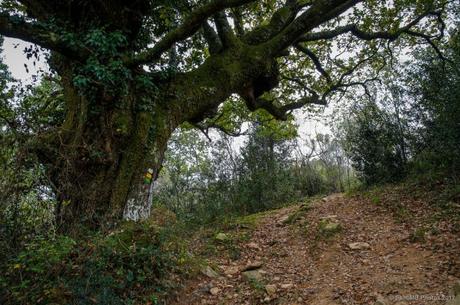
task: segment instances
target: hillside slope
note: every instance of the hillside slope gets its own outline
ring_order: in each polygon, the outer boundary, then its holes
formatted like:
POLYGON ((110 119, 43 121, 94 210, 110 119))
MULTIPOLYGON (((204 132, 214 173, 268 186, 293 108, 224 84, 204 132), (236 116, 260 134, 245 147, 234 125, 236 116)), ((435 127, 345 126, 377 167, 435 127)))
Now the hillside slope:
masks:
POLYGON ((446 304, 452 297, 452 287, 458 287, 460 276, 460 234, 456 225, 448 221, 431 219, 434 213, 421 202, 410 201, 399 198, 397 204, 383 204, 381 199, 370 196, 358 196, 348 197, 342 194, 335 194, 307 204, 293 206, 269 212, 258 217, 253 227, 241 225, 219 236, 216 254, 209 258, 209 267, 203 271, 204 275, 187 283, 168 303, 173 304, 292 304, 330 305, 337 304, 446 304), (230 245, 239 252, 227 251, 230 245), (244 233, 245 238, 232 238, 244 233))

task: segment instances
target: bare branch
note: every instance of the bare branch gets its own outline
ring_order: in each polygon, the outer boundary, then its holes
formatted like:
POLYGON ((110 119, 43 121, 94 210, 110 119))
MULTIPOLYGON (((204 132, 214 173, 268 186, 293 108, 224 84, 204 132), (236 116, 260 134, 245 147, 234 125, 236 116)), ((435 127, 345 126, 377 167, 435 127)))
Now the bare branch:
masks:
POLYGON ((377 53, 374 53, 369 56, 360 60, 354 65, 343 72, 336 83, 326 90, 321 98, 326 99, 330 95, 336 91, 343 91, 342 88, 348 88, 354 86, 360 86, 364 88, 366 94, 370 96, 370 94, 367 87, 367 83, 373 81, 380 81, 376 78, 372 78, 361 82, 351 82, 345 83, 344 81, 347 76, 351 75, 361 66, 368 61, 377 56, 377 53))
POLYGON ((300 42, 307 42, 327 39, 331 39, 338 36, 343 34, 350 33, 356 37, 365 40, 386 39, 391 41, 395 40, 405 33, 411 32, 411 28, 418 24, 423 19, 428 16, 439 16, 440 12, 429 11, 420 15, 412 21, 405 26, 391 32, 387 31, 369 32, 364 31, 360 29, 356 24, 351 24, 336 28, 336 29, 328 31, 309 33, 304 35, 297 40, 300 42))
POLYGON ((330 83, 332 82, 330 75, 328 73, 323 67, 318 57, 309 49, 299 44, 298 43, 295 47, 300 51, 308 56, 313 62, 316 68, 321 74, 322 76, 326 78, 327 82, 330 83))
POLYGON ((204 127, 202 123, 193 123, 192 126, 196 128, 202 132, 204 136, 208 139, 209 142, 212 142, 212 140, 209 136, 209 128, 205 126, 204 127))
POLYGON ((308 42, 320 40, 331 39, 344 34, 349 33, 358 38, 367 41, 379 39, 385 39, 389 41, 394 41, 404 34, 424 39, 435 51, 440 58, 445 61, 449 61, 442 53, 438 47, 433 41, 433 39, 439 39, 444 36, 445 24, 441 17, 441 11, 427 11, 416 18, 403 27, 396 30, 390 31, 367 32, 362 30, 355 24, 351 24, 340 27, 333 30, 311 33, 306 34, 299 39, 298 42, 308 42), (411 30, 413 27, 417 25, 420 21, 429 16, 433 16, 436 17, 441 26, 439 35, 433 36, 411 30))
POLYGON ((430 45, 434 50, 440 59, 444 61, 448 61, 452 63, 452 61, 444 56, 438 46, 435 44, 430 36, 422 33, 420 33, 413 31, 407 31, 407 34, 412 36, 417 37, 424 39, 426 43, 430 45))

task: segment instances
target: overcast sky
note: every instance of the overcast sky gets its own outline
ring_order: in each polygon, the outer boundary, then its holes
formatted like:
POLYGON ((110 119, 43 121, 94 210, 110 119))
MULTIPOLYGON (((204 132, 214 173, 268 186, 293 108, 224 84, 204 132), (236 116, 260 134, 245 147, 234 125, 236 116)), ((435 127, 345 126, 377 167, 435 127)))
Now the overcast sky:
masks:
POLYGON ((37 75, 40 68, 43 70, 47 70, 47 65, 42 58, 40 62, 36 62, 36 66, 34 68, 32 59, 28 60, 23 52, 24 48, 30 46, 30 43, 26 43, 18 39, 4 38, 3 48, 4 50, 2 55, 4 59, 4 61, 8 66, 14 78, 28 82, 32 81, 32 75, 37 75), (27 64, 29 71, 27 74, 24 64, 27 64))

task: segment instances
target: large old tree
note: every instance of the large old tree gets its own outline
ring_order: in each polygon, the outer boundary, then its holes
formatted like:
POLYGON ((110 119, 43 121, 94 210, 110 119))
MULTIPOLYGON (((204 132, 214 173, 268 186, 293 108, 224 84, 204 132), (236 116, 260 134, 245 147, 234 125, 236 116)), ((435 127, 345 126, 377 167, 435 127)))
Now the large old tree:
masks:
POLYGON ((345 94, 351 86, 359 86, 366 93, 366 85, 376 80, 376 73, 389 61, 394 53, 416 43, 430 45, 441 55, 438 48, 445 27, 443 21, 447 0, 395 0, 391 1, 329 0, 32 0, 0 0, 0 34, 7 37, 18 38, 32 44, 24 51, 29 58, 43 51, 53 75, 59 83, 63 94, 62 106, 65 114, 59 125, 34 135, 27 150, 36 154, 46 171, 58 200, 57 215, 59 223, 69 226, 82 222, 98 226, 113 223, 120 219, 127 204, 144 204, 148 201, 151 185, 158 174, 169 136, 178 126, 186 122, 204 130, 210 126, 224 128, 222 121, 237 115, 242 104, 250 111, 264 111, 275 119, 286 120, 291 111, 309 104, 325 104, 328 98, 345 94), (149 179, 148 171, 153 172, 153 180, 149 179))

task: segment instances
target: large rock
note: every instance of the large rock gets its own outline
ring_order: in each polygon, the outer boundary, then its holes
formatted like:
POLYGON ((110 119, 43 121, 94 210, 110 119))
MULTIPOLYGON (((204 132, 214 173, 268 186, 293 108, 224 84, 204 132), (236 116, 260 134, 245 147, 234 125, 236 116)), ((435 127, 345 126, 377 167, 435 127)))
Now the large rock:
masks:
POLYGON ((370 249, 370 244, 369 244, 365 242, 355 242, 353 243, 349 243, 348 246, 351 250, 363 250, 370 249))
POLYGON ((276 285, 270 284, 269 284, 265 286, 265 289, 268 295, 270 296, 274 296, 276 294, 277 290, 277 289, 276 285))
POLYGON ((382 295, 378 294, 376 294, 376 302, 375 300, 374 305, 387 305, 387 303, 385 299, 382 295))
POLYGON ((242 271, 246 271, 258 269, 262 267, 263 263, 259 261, 256 261, 252 262, 248 262, 248 263, 242 270, 242 271))
POLYGON ((223 233, 218 233, 215 237, 216 240, 224 242, 222 241, 226 241, 229 240, 229 236, 227 234, 223 233))
POLYGON ((201 273, 209 277, 210 278, 215 278, 219 277, 219 274, 215 271, 209 266, 205 266, 207 267, 202 268, 201 273))
POLYGON ((250 281, 257 281, 259 282, 263 280, 263 275, 260 269, 255 269, 257 270, 249 270, 242 273, 243 277, 250 281))

